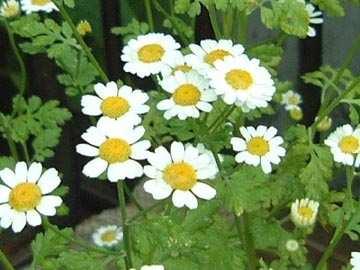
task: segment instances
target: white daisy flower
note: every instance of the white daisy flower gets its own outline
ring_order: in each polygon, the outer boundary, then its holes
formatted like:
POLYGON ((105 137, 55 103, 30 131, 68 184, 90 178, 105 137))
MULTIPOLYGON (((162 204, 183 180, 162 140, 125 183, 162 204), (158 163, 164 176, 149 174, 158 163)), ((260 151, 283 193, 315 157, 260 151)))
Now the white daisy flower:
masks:
POLYGON ((241 127, 240 132, 244 139, 236 137, 231 138, 231 142, 234 151, 238 151, 239 152, 235 157, 236 162, 241 163, 245 162, 247 165, 257 166, 261 165, 263 172, 269 174, 272 170, 271 163, 276 164, 280 164, 280 157, 284 157, 286 152, 284 148, 280 146, 284 141, 282 137, 278 136, 274 136, 277 134, 277 129, 273 127, 268 128, 260 124, 256 129, 252 126, 248 127, 241 127))
POLYGON ((257 59, 249 59, 245 54, 237 57, 227 57, 222 61, 217 61, 213 64, 215 68, 210 72, 210 84, 215 90, 216 94, 221 96, 226 104, 234 104, 237 106, 242 107, 243 111, 248 111, 260 107, 267 107, 275 92, 274 83, 269 72, 265 68, 260 66, 260 61, 257 59))
POLYGON ((360 252, 352 252, 351 254, 351 258, 350 263, 352 267, 352 270, 360 270, 360 252))
POLYGON ((305 226, 310 226, 314 224, 317 216, 319 205, 320 204, 316 201, 311 200, 307 198, 299 200, 298 198, 291 206, 291 218, 295 225, 302 227, 305 226))
MULTIPOLYGON (((298 0, 298 2, 305 4, 305 7, 309 17, 309 24, 322 24, 324 20, 323 19, 321 16, 322 16, 322 12, 320 11, 315 11, 315 9, 316 9, 314 5, 310 3, 306 3, 305 0, 298 0)), ((307 34, 309 37, 313 37, 316 36, 316 30, 312 27, 309 25, 307 34)))
POLYGON ((4 184, 0 184, 0 217, 1 219, 0 226, 5 229, 11 226, 13 231, 17 233, 22 231, 27 223, 31 226, 37 226, 41 224, 41 215, 48 216, 54 216, 56 213, 56 208, 62 204, 62 199, 58 196, 49 194, 59 186, 61 181, 57 170, 53 168, 49 169, 42 173, 42 165, 39 163, 32 163, 28 169, 26 162, 18 162, 15 167, 15 172, 7 168, 0 171, 0 178, 4 184))
POLYGON ((81 137, 88 143, 76 145, 76 151, 82 155, 95 158, 84 166, 83 170, 83 174, 91 178, 99 177, 103 172, 107 171, 107 176, 110 182, 116 182, 127 178, 132 179, 143 175, 143 168, 137 160, 141 160, 146 159, 150 143, 148 140, 139 141, 146 131, 142 126, 135 127, 131 126, 127 126, 121 121, 103 118, 99 120, 97 126, 90 127, 81 137))
POLYGON ((180 44, 176 42, 172 36, 159 33, 150 33, 148 34, 139 36, 135 39, 130 40, 127 45, 123 49, 121 59, 126 63, 124 66, 124 70, 142 78, 162 72, 168 69, 167 63, 171 63, 173 58, 177 57, 177 51, 180 47, 180 44))
POLYGON ((300 106, 299 106, 302 102, 302 96, 297 93, 291 90, 290 90, 283 94, 282 93, 282 97, 281 104, 285 105, 285 109, 289 111, 296 110, 300 110, 300 106))
POLYGON ((102 115, 109 118, 122 120, 127 123, 132 123, 135 125, 141 124, 141 118, 138 114, 143 114, 149 111, 149 106, 145 104, 149 98, 147 94, 138 89, 134 90, 128 86, 123 86, 118 89, 116 82, 110 82, 105 85, 100 83, 94 85, 94 89, 97 95, 84 95, 81 100, 82 112, 87 115, 96 116, 102 115))
POLYGON ((213 163, 210 154, 200 154, 198 149, 190 145, 185 146, 180 142, 172 142, 170 152, 165 147, 161 146, 156 149, 154 153, 150 153, 148 157, 148 161, 151 165, 144 166, 144 173, 152 179, 144 182, 144 190, 152 195, 155 200, 161 200, 167 198, 172 194, 172 201, 175 207, 179 208, 186 206, 190 209, 195 209, 198 205, 197 197, 207 200, 214 198, 216 194, 216 190, 207 184, 197 181, 199 180, 212 179, 217 172, 217 168, 213 163))
POLYGON ((159 82, 163 89, 172 95, 169 99, 162 100, 157 105, 157 109, 167 111, 163 114, 167 120, 177 115, 179 119, 184 120, 189 117, 196 118, 200 117, 200 111, 209 112, 211 111, 213 107, 209 102, 215 101, 217 97, 214 91, 210 88, 207 80, 202 76, 195 72, 184 73, 178 70, 174 75, 170 76, 159 82))
POLYGON ((54 3, 50 0, 21 0, 21 6, 23 11, 27 14, 29 14, 35 12, 43 11, 49 13, 53 11, 53 10, 57 11, 58 9, 54 3))
POLYGON ((102 226, 95 231, 92 235, 93 242, 98 246, 103 247, 113 247, 119 244, 123 239, 123 233, 122 228, 115 225, 108 225, 106 226, 102 226))
POLYGON ((164 266, 162 265, 146 265, 142 266, 140 270, 165 270, 164 266))
POLYGON ((325 140, 325 144, 329 146, 332 153, 335 161, 345 165, 359 167, 360 163, 360 128, 353 129, 351 125, 347 124, 337 128, 334 132, 330 134, 328 138, 325 140))
POLYGON ((218 41, 209 39, 200 41, 200 46, 196 44, 190 44, 189 47, 192 52, 188 57, 188 63, 205 76, 209 76, 209 71, 213 69, 215 61, 224 60, 228 56, 232 56, 234 57, 242 55, 244 51, 244 47, 239 44, 235 44, 230 40, 226 40, 222 39, 218 41))
POLYGON ((0 16, 7 18, 11 18, 16 16, 20 14, 20 6, 18 1, 14 0, 9 0, 3 2, 0 8, 0 16))
POLYGON ((170 59, 167 63, 168 67, 163 69, 161 74, 162 74, 163 79, 171 75, 173 75, 177 71, 181 71, 185 73, 189 72, 194 70, 191 65, 189 59, 189 55, 183 55, 180 51, 176 51, 175 53, 174 51, 174 57, 170 59))
POLYGON ((299 245, 298 241, 293 239, 289 239, 286 243, 286 249, 290 252, 294 252, 298 250, 299 249, 299 245))

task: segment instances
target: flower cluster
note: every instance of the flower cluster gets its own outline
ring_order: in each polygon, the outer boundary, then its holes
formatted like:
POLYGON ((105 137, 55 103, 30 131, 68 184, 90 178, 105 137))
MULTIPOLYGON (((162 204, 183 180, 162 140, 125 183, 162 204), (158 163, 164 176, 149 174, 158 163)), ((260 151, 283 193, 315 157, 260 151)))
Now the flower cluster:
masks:
POLYGON ((0 15, 3 17, 7 18, 11 18, 16 16, 20 14, 20 8, 27 14, 29 14, 35 12, 43 11, 44 12, 49 13, 53 11, 57 11, 58 9, 54 3, 50 0, 21 0, 21 6, 17 0, 8 0, 3 2, 0 8, 0 15))

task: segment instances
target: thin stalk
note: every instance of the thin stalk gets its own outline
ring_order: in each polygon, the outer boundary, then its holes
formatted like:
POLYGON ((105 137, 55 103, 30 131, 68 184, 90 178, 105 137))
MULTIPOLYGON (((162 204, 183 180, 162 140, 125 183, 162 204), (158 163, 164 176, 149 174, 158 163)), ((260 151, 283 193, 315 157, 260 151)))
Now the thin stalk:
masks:
POLYGON ((153 33, 155 28, 154 25, 153 14, 152 12, 151 3, 150 1, 152 0, 144 0, 145 2, 145 6, 147 18, 151 33, 152 31, 153 33))
POLYGON ((124 184, 125 192, 128 196, 129 196, 131 200, 140 211, 144 210, 144 209, 135 197, 131 191, 126 184, 125 186, 124 184))
POLYGON ((7 257, 0 248, 0 261, 2 265, 3 265, 5 270, 15 270, 15 269, 7 257))
POLYGON ((153 210, 164 203, 164 201, 162 200, 160 200, 149 207, 144 209, 145 210, 140 211, 135 215, 127 221, 127 224, 131 224, 137 220, 139 218, 143 216, 145 216, 153 210))
POLYGON ((239 42, 243 44, 245 44, 247 40, 248 32, 248 17, 245 11, 241 11, 243 12, 240 12, 239 21, 239 42))
POLYGON ((131 247, 131 243, 129 226, 127 222, 126 203, 125 197, 124 186, 125 185, 124 181, 119 181, 117 184, 119 206, 121 213, 121 219, 123 228, 124 238, 124 246, 126 254, 125 261, 126 269, 129 270, 129 269, 133 268, 132 260, 131 247))
POLYGON ((216 13, 216 9, 215 9, 214 5, 209 4, 207 7, 209 14, 211 23, 216 39, 218 39, 218 40, 222 38, 222 36, 218 22, 216 13))
POLYGON ((13 51, 16 57, 17 61, 19 65, 21 77, 20 78, 20 90, 19 94, 22 96, 25 94, 27 81, 27 74, 26 70, 25 63, 17 46, 15 40, 13 32, 6 19, 4 21, 5 27, 7 31, 10 44, 13 51))
MULTIPOLYGON (((332 256, 335 250, 335 249, 346 231, 348 225, 351 220, 351 218, 347 219, 343 219, 341 225, 337 227, 333 236, 329 244, 325 250, 316 268, 316 270, 326 270, 327 268, 327 263, 328 259, 332 256)), ((352 203, 352 184, 354 176, 354 168, 349 166, 347 167, 346 167, 347 189, 346 196, 346 200, 352 203)))
POLYGON ((69 25, 73 32, 73 34, 75 38, 80 45, 87 56, 89 60, 97 70, 101 78, 104 82, 108 82, 109 80, 108 76, 107 76, 94 56, 91 52, 90 48, 87 45, 81 36, 78 32, 75 25, 72 20, 70 16, 66 10, 61 0, 61 4, 60 2, 59 0, 55 0, 54 3, 57 7, 59 9, 60 13, 64 19, 69 25))
POLYGON ((232 112, 236 109, 236 106, 234 105, 230 107, 226 107, 224 110, 216 119, 210 126, 209 129, 209 133, 214 133, 221 124, 226 120, 228 116, 230 116, 232 112))
POLYGON ((11 136, 10 131, 7 126, 6 123, 6 119, 4 115, 2 114, 0 114, 0 115, 3 119, 2 122, 4 123, 3 126, 5 135, 9 148, 11 154, 13 158, 17 161, 19 160, 19 157, 15 142, 12 140, 11 136))
POLYGON ((30 157, 28 151, 27 146, 25 142, 22 142, 21 145, 22 146, 25 159, 28 164, 30 163, 30 157))
POLYGON ((229 6, 224 16, 223 29, 224 37, 229 38, 233 37, 232 36, 233 29, 234 13, 234 8, 233 8, 230 6, 229 6))
POLYGON ((109 250, 101 248, 96 247, 91 245, 86 242, 79 239, 73 237, 69 237, 65 234, 62 233, 57 227, 50 223, 48 219, 47 218, 43 218, 43 225, 45 229, 50 230, 64 239, 77 245, 87 250, 98 253, 103 254, 117 256, 124 256, 124 254, 119 254, 119 252, 117 251, 109 250))

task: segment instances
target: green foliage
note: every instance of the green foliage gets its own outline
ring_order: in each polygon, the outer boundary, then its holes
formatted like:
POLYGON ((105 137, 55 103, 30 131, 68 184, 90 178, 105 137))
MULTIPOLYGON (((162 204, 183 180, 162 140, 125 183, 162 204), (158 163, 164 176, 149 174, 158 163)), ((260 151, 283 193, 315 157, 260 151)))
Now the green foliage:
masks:
POLYGON ((201 5, 199 0, 192 1, 190 0, 175 0, 175 2, 174 11, 179 14, 187 14, 191 17, 193 18, 200 14, 201 9, 201 5))
POLYGON ((276 45, 271 43, 267 44, 265 44, 250 48, 249 53, 252 56, 259 59, 262 65, 269 70, 272 74, 276 75, 277 74, 276 69, 281 62, 281 60, 283 55, 283 51, 282 47, 276 45))
POLYGON ((13 112, 11 115, 5 116, 5 120, 0 127, 0 131, 10 130, 9 134, 12 140, 18 143, 24 143, 32 142, 34 153, 34 160, 41 161, 54 155, 54 149, 59 142, 62 129, 61 127, 71 118, 71 114, 67 109, 59 107, 59 102, 56 100, 51 100, 43 103, 43 102, 39 97, 35 96, 30 97, 27 101, 22 96, 16 96, 13 100, 13 112))
POLYGON ((149 27, 148 23, 140 22, 134 18, 133 18, 129 24, 128 22, 128 25, 121 27, 113 27, 111 30, 112 33, 116 35, 120 35, 122 36, 125 43, 127 43, 130 39, 135 38, 139 35, 145 34, 149 32, 149 27))
POLYGON ((282 1, 271 1, 271 7, 261 6, 261 20, 268 28, 273 29, 279 28, 287 34, 297 36, 302 38, 306 37, 310 20, 309 16, 305 8, 304 4, 296 0, 286 0, 282 1))
POLYGON ((320 9, 326 12, 330 15, 335 16, 343 16, 346 14, 342 5, 342 1, 338 0, 312 0, 313 3, 319 6, 320 9))
POLYGON ((15 166, 16 162, 13 157, 1 156, 0 159, 0 170, 4 169, 5 168, 12 168, 12 170, 15 166))

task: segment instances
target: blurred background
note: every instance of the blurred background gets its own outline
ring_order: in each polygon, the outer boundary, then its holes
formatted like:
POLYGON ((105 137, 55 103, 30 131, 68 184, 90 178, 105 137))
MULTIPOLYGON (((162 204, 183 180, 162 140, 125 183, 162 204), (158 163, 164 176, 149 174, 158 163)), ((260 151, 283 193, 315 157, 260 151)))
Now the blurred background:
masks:
MULTIPOLYGON (((74 117, 65 126, 60 143, 56 150, 56 155, 47 162, 47 167, 55 167, 62 172, 65 185, 69 186, 71 191, 66 198, 66 202, 70 209, 69 215, 61 218, 55 218, 54 223, 64 226, 74 226, 90 216, 95 215, 105 209, 115 207, 117 203, 116 188, 113 184, 88 179, 80 173, 85 161, 80 155, 75 153, 75 145, 81 142, 80 136, 90 124, 89 119, 81 114, 79 104, 80 96, 68 97, 65 93, 63 88, 57 81, 56 76, 59 72, 58 67, 44 55, 24 55, 29 78, 27 96, 37 95, 44 100, 56 99, 60 101, 62 106, 69 108, 74 117)), ((327 64, 337 67, 341 64, 346 53, 360 28, 360 18, 359 9, 349 6, 346 10, 346 17, 339 18, 325 17, 324 24, 315 26, 317 33, 316 37, 299 40, 290 37, 286 43, 284 59, 279 70, 280 79, 294 81, 295 90, 301 93, 305 104, 303 108, 304 114, 303 123, 308 124, 312 122, 318 110, 320 99, 320 91, 315 87, 304 84, 300 78, 301 74, 316 70, 323 64, 327 64)), ((111 27, 127 25, 133 17, 141 21, 146 21, 145 9, 142 0, 77 0, 75 9, 69 11, 75 23, 85 19, 89 21, 93 30, 92 34, 85 38, 98 60, 105 69, 111 80, 125 79, 120 56, 123 44, 120 38, 111 33, 111 27)), ((16 93, 12 79, 8 75, 8 70, 13 70, 17 63, 9 44, 7 34, 0 24, 0 111, 7 113, 11 110, 11 100, 16 93)), ((0 245, 18 267, 31 259, 28 246, 34 236, 40 229, 28 228, 21 233, 16 235, 11 232, 2 231, 0 237, 0 245)), ((270 37, 270 32, 260 23, 259 14, 255 12, 252 16, 249 24, 250 28, 249 38, 251 42, 261 41, 270 37)), ((214 37, 207 12, 204 8, 196 22, 196 40, 214 37)), ((151 80, 140 80, 132 77, 137 86, 145 91, 151 89, 151 80)), ((9 151, 6 141, 0 138, 0 155, 8 155, 9 151)), ((352 67, 353 73, 358 74, 360 70, 360 61, 354 61, 352 67)), ((339 111, 336 118, 343 120, 347 113, 339 111)), ((278 120, 281 127, 286 125, 283 118, 280 113, 278 120)), ((314 246, 315 253, 321 251, 322 245, 314 246)), ((154 18, 161 18, 161 14, 154 10, 154 18)), ((59 20, 58 14, 54 13, 49 16, 59 20)), ((156 20, 159 25, 156 29, 161 29, 162 20, 156 20)), ((323 237, 322 242, 327 243, 327 239, 323 237)), ((340 250, 339 261, 343 257, 340 250)), ((168 4, 167 0, 163 0, 164 4, 168 4)))

